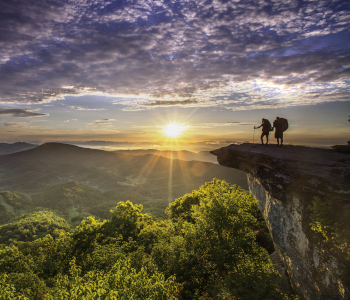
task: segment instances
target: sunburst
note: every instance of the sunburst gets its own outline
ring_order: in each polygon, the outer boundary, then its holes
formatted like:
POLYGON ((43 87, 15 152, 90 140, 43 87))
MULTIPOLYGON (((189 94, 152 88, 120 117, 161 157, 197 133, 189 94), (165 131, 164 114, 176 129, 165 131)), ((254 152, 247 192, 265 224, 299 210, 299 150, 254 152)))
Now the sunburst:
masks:
POLYGON ((174 124, 166 124, 163 129, 163 133, 167 136, 171 138, 176 138, 181 135, 184 131, 185 130, 185 126, 184 125, 174 124))

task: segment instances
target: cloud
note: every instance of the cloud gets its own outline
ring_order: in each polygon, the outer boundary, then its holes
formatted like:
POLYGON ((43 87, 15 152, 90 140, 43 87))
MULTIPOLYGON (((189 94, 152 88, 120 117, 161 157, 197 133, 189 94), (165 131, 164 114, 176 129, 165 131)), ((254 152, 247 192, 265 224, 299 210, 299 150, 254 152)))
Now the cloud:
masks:
POLYGON ((0 107, 0 115, 9 115, 15 117, 38 117, 49 116, 49 114, 43 113, 38 113, 32 110, 18 109, 3 108, 1 109, 0 107))
POLYGON ((98 124, 96 125, 101 124, 110 124, 110 122, 106 121, 96 121, 92 124, 98 124))
POLYGON ((111 127, 110 126, 115 119, 103 119, 101 120, 95 120, 95 122, 91 123, 88 124, 90 125, 99 125, 107 127, 111 127))
POLYGON ((6 127, 18 127, 22 128, 26 126, 28 124, 25 122, 6 122, 2 124, 6 127))
POLYGON ((77 106, 68 106, 71 108, 77 110, 92 111, 102 111, 106 109, 104 108, 95 109, 93 108, 85 108, 77 106))
POLYGON ((156 107, 175 106, 196 106, 198 105, 200 101, 196 100, 186 99, 188 100, 159 100, 147 102, 139 103, 136 105, 139 107, 150 107, 154 108, 156 107))
POLYGON ((198 128, 207 128, 222 127, 233 126, 256 125, 256 124, 249 123, 245 122, 224 122, 220 123, 200 123, 191 125, 191 127, 198 128))
MULTIPOLYGON (((350 47, 349 42, 349 8, 346 1, 255 1, 246 0, 224 1, 219 0, 207 1, 200 0, 186 1, 87 1, 59 1, 12 0, 0 2, 0 25, 2 37, 0 41, 0 101, 8 103, 41 103, 63 98, 67 95, 95 94, 140 96, 145 95, 145 101, 135 98, 127 102, 121 101, 126 110, 138 110, 166 106, 225 106, 232 110, 232 103, 239 109, 250 107, 275 107, 309 103, 295 96, 293 86, 306 93, 320 84, 318 91, 323 92, 322 84, 333 84, 337 89, 349 80, 350 47), (266 104, 256 104, 251 96, 257 89, 256 82, 270 89, 270 93, 264 93, 266 104), (295 100, 283 103, 276 101, 275 94, 280 92, 280 87, 295 100), (216 101, 217 92, 226 91, 233 99, 216 101), (238 89, 242 92, 237 97, 233 97, 238 89)), ((78 110, 102 110, 76 106, 71 108, 78 110)), ((327 101, 335 101, 336 97, 327 101)), ((318 101, 326 100, 321 97, 318 101)))

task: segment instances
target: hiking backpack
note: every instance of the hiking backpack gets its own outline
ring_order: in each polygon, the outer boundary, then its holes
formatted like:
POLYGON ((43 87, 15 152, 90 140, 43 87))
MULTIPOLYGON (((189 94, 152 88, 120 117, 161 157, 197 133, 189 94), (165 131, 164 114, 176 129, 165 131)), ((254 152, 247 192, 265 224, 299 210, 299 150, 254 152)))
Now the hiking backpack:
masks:
POLYGON ((268 128, 270 132, 272 128, 270 121, 266 119, 264 119, 264 125, 265 123, 267 124, 264 126, 262 127, 265 128, 266 125, 266 129, 267 128, 268 128))
POLYGON ((279 118, 279 121, 281 125, 283 132, 287 130, 289 126, 288 123, 287 119, 283 118, 279 118))

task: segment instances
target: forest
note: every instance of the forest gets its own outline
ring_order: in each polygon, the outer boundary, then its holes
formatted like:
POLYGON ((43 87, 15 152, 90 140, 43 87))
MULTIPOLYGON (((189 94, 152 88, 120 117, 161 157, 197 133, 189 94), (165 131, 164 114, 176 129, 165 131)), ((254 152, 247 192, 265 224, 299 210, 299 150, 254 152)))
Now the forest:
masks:
MULTIPOLYGON (((143 206, 129 201, 120 201, 110 212, 109 218, 87 217, 77 224, 63 218, 54 210, 44 209, 31 212, 14 221, 0 226, 1 241, 0 260, 0 299, 228 299, 297 299, 296 296, 286 294, 279 286, 280 277, 268 256, 274 250, 265 223, 253 197, 246 190, 221 180, 215 179, 188 194, 178 198, 167 207, 166 212, 168 219, 155 219, 149 214, 143 213, 143 206)), ((23 200, 16 200, 25 202, 25 197, 17 196, 23 200)))

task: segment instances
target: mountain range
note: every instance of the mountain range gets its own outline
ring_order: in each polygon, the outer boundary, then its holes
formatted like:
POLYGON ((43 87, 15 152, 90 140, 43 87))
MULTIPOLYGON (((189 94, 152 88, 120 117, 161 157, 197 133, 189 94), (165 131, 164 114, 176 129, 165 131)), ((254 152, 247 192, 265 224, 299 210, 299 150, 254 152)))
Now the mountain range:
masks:
POLYGON ((30 149, 37 147, 38 145, 26 143, 24 142, 16 142, 16 143, 9 144, 11 143, 0 143, 0 155, 4 155, 13 153, 30 149))
MULTIPOLYGON (((108 217, 110 209, 120 201, 130 200, 135 203, 143 204, 146 210, 159 216, 164 214, 164 209, 175 199, 198 188, 215 177, 240 186, 247 189, 247 180, 244 172, 207 162, 178 160, 166 158, 161 156, 139 151, 138 154, 128 155, 121 151, 114 152, 84 148, 67 144, 55 143, 47 143, 35 148, 7 155, 0 156, 0 191, 6 190, 25 194, 31 197, 33 205, 41 206, 49 208, 74 209, 78 212, 88 214, 96 214, 96 211, 100 211, 99 216, 108 217), (59 201, 66 202, 64 206, 50 203, 59 201), (69 198, 52 196, 61 194, 69 198), (85 195, 95 195, 93 200, 85 195), (73 182, 68 186, 64 184, 68 182, 73 182), (78 199, 77 204, 73 199, 78 199)), ((188 152, 178 152, 177 157, 184 155, 189 156, 188 152)), ((171 155, 170 151, 164 154, 171 155)))

